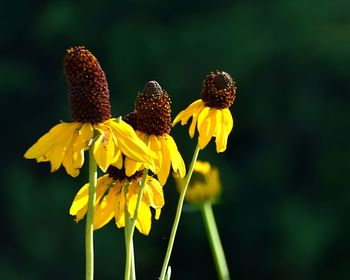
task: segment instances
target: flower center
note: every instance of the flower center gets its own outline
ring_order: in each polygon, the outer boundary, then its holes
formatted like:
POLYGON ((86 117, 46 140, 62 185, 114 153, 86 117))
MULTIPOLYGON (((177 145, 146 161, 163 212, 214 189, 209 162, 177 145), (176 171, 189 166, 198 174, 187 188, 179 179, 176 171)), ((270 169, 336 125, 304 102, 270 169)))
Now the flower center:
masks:
POLYGON ((99 63, 89 50, 82 46, 69 48, 67 51, 64 60, 64 69, 68 84, 68 90, 70 98, 70 107, 73 121, 85 123, 88 122, 93 124, 96 123, 101 123, 111 118, 108 84, 104 73, 99 63))
POLYGON ((161 87, 156 81, 149 81, 145 86, 142 92, 139 93, 136 100, 135 109, 137 116, 137 130, 141 131, 149 135, 157 135, 169 134, 171 129, 171 116, 170 99, 167 93, 161 87))
POLYGON ((108 175, 115 180, 117 180, 121 181, 127 179, 128 181, 135 180, 142 178, 143 172, 143 170, 135 172, 136 173, 131 176, 130 177, 126 176, 124 167, 121 169, 119 169, 113 166, 109 166, 107 170, 108 175))
POLYGON ((229 74, 225 72, 219 72, 217 69, 215 72, 211 72, 206 78, 203 84, 203 87, 201 93, 202 100, 205 102, 206 106, 215 108, 220 109, 229 108, 233 103, 236 97, 236 88, 235 83, 229 74))

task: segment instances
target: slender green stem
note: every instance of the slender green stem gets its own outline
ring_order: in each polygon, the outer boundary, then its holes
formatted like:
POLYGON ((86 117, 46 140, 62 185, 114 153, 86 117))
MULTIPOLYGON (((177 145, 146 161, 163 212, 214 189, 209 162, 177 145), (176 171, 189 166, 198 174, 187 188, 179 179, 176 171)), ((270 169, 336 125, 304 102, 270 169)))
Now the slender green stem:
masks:
MULTIPOLYGON (((125 236, 126 255, 125 268, 125 272, 124 279, 126 280, 130 280, 131 269, 132 257, 133 257, 132 250, 132 249, 134 249, 129 246, 130 242, 129 237, 131 218, 128 211, 127 206, 125 202, 124 206, 125 226, 124 232, 125 236)), ((124 201, 126 202, 126 198, 128 190, 129 184, 131 183, 127 182, 124 186, 124 201)))
POLYGON ((181 215, 184 200, 188 185, 192 176, 193 171, 199 152, 200 149, 198 143, 195 149, 189 169, 185 179, 185 184, 181 191, 177 207, 177 209, 172 229, 170 236, 166 253, 161 272, 160 278, 158 279, 163 280, 164 280, 166 275, 170 258, 175 238, 177 230, 181 215))
POLYGON ((144 169, 143 176, 139 187, 139 191, 136 205, 133 217, 129 215, 126 203, 125 204, 125 232, 126 254, 126 260, 125 273, 124 280, 132 280, 136 279, 135 266, 133 244, 133 236, 136 223, 137 216, 139 211, 146 182, 148 171, 148 169, 144 169))
POLYGON ((93 231, 94 209, 94 205, 96 194, 97 172, 97 167, 95 158, 93 152, 94 147, 94 143, 92 143, 89 149, 89 188, 88 205, 86 223, 85 237, 86 257, 86 280, 93 280, 94 274, 94 258, 93 237, 93 231))
POLYGON ((222 245, 217 227, 211 204, 210 202, 202 204, 201 210, 203 217, 210 245, 214 259, 215 264, 218 276, 218 279, 223 280, 229 280, 230 278, 229 272, 222 245))

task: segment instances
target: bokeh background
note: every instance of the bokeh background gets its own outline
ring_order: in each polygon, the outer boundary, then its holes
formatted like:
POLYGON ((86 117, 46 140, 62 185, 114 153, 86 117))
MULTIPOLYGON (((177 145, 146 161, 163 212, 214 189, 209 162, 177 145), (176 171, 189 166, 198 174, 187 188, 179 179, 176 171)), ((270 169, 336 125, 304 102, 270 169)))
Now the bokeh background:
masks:
MULTIPOLYGON (((75 193, 87 180, 86 170, 76 179, 69 177, 63 169, 51 175, 48 164, 23 159, 24 151, 59 120, 70 121, 67 92, 62 62, 66 48, 75 45, 84 45, 96 55, 105 71, 109 82, 113 114, 118 116, 133 110, 135 96, 148 80, 157 80, 169 93, 172 99, 173 116, 199 97, 202 81, 209 72, 218 69, 230 73, 238 83, 237 99, 231 110, 235 120, 227 151, 218 155, 212 142, 200 155, 200 160, 208 160, 220 169, 224 195, 214 210, 233 279, 350 279, 350 185, 349 77, 350 53, 350 4, 348 0, 320 1, 305 0, 235 1, 182 0, 164 1, 66 1, 6 1, 0 9, 0 110, 3 127, 2 132, 0 216, 1 228, 0 279, 84 279, 84 223, 75 224, 68 211, 75 193)), ((173 279, 217 279, 200 213, 185 207, 171 260, 173 279)), ((138 279, 158 279, 178 198, 172 178, 165 187, 166 204, 160 220, 153 223, 150 235, 146 237, 136 233, 135 239, 138 279)), ((123 231, 110 224, 95 233, 96 279, 123 279, 124 251, 123 231)), ((186 162, 190 161, 196 143, 188 138, 187 127, 177 126, 171 131, 186 162)))

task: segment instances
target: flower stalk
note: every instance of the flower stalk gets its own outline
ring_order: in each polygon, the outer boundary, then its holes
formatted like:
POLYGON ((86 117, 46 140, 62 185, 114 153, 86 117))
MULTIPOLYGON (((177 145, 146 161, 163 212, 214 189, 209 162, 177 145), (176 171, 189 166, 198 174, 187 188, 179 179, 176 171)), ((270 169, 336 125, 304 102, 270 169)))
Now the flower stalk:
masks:
POLYGON ((96 194, 97 174, 97 166, 95 158, 93 153, 94 147, 94 142, 90 145, 89 154, 89 187, 88 206, 86 222, 85 236, 86 258, 86 280, 93 280, 94 274, 94 261, 93 230, 94 210, 94 206, 96 194))
POLYGON ((197 143, 197 145, 194 152, 187 175, 186 174, 185 184, 181 191, 177 207, 177 209, 174 221, 169 240, 167 249, 162 268, 160 278, 158 279, 163 280, 164 280, 168 269, 169 262, 173 247, 177 230, 181 215, 185 196, 194 168, 195 164, 197 160, 200 149, 199 145, 197 143))
POLYGON ((212 204, 209 202, 203 203, 200 207, 209 241, 213 256, 218 276, 218 279, 223 280, 229 280, 230 278, 229 272, 222 245, 220 238, 212 208, 212 204))
POLYGON ((136 224, 138 214, 140 207, 148 173, 148 169, 145 169, 143 173, 142 179, 139 187, 139 191, 136 205, 133 216, 130 217, 127 207, 128 207, 126 202, 124 207, 125 215, 125 233, 126 253, 126 260, 124 280, 132 280, 136 279, 135 270, 134 254, 133 245, 133 236, 136 224))

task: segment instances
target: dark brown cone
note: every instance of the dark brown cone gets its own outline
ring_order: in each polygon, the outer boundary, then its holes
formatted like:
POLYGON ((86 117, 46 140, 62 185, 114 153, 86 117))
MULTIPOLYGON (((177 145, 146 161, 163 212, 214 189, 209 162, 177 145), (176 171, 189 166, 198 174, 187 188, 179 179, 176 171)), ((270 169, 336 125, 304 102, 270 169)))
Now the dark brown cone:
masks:
POLYGON ((171 114, 170 99, 167 93, 161 87, 156 81, 149 81, 145 86, 142 92, 139 93, 137 97, 135 106, 135 110, 137 114, 137 130, 141 131, 149 135, 157 135, 169 134, 171 129, 171 114))
POLYGON ((136 179, 141 178, 143 174, 143 169, 142 171, 138 171, 133 175, 130 177, 126 176, 125 172, 125 168, 119 169, 113 166, 109 166, 107 170, 108 175, 115 180, 123 180, 127 179, 130 181, 134 179, 136 179))
POLYGON ((99 63, 89 50, 82 46, 69 48, 67 51, 64 60, 64 69, 68 84, 68 90, 70 98, 70 107, 73 121, 84 123, 101 123, 111 118, 111 109, 109 99, 109 91, 107 81, 104 73, 99 63))
POLYGON ((215 108, 220 109, 229 108, 233 103, 236 97, 236 88, 235 83, 229 74, 225 72, 219 72, 217 69, 215 72, 211 72, 206 78, 203 84, 203 87, 201 93, 201 99, 205 102, 206 106, 215 108))

